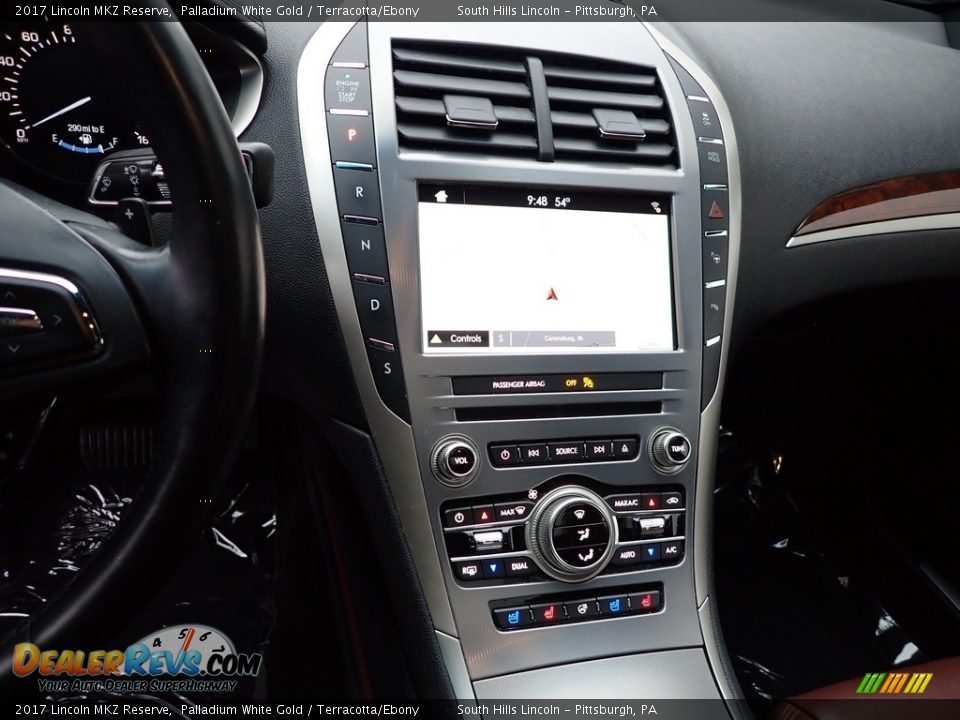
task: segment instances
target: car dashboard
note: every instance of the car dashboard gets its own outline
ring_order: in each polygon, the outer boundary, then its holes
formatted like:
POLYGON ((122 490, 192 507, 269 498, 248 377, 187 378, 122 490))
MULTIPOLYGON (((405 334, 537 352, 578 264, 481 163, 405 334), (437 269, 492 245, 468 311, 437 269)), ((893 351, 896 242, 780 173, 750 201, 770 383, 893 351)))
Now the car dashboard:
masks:
MULTIPOLYGON (((721 94, 701 69, 658 34, 636 25, 617 26, 602 35, 573 32, 568 25, 327 24, 309 42, 298 67, 299 113, 307 176, 327 272, 363 403, 428 602, 440 644, 479 697, 505 696, 527 673, 557 691, 541 660, 548 657, 564 673, 577 663, 580 682, 566 686, 575 697, 601 681, 612 694, 636 692, 633 664, 682 663, 703 693, 713 687, 699 623, 709 616, 709 584, 696 559, 706 553, 708 503, 716 391, 736 270, 740 203, 734 128, 721 94)), ((665 674, 646 672, 651 683, 668 682, 665 674)))
MULTIPOLYGON (((863 289, 882 293, 904 283, 954 277, 960 266, 956 97, 960 96, 960 55, 943 24, 920 10, 898 8, 916 22, 673 23, 665 22, 553 22, 267 22, 259 50, 212 25, 188 24, 256 179, 257 146, 270 146, 270 198, 260 209, 267 288, 267 331, 261 396, 303 410, 325 438, 356 495, 348 504, 376 549, 405 642, 424 691, 473 701, 649 697, 735 700, 743 697, 719 622, 715 520, 722 407, 738 351, 792 312, 863 289)), ((10 179, 88 212, 109 213, 132 193, 162 218, 177 207, 142 128, 122 110, 122 88, 100 94, 94 66, 67 80, 59 71, 83 29, 31 21, 0 37, 0 150, 10 179)), ((845 442, 826 408, 820 442, 835 447, 845 442)), ((890 337, 872 339, 881 354, 890 337)))

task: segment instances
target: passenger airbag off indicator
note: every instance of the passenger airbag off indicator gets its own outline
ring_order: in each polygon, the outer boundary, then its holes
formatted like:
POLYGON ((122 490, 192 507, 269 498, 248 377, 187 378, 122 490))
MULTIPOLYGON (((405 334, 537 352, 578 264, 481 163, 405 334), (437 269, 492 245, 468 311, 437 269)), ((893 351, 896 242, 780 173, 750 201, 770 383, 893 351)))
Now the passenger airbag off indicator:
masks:
POLYGON ((490 335, 489 331, 443 330, 429 330, 427 334, 427 342, 430 347, 472 347, 485 348, 490 346, 490 335))

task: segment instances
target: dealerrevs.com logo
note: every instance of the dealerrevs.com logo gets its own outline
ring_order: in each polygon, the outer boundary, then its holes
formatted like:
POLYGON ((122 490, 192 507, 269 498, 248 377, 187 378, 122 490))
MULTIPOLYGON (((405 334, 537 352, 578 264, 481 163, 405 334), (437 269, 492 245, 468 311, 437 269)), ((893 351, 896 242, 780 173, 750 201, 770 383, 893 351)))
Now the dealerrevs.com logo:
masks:
POLYGON ((39 690, 46 692, 87 692, 92 691, 129 692, 231 692, 236 686, 239 678, 256 676, 261 669, 262 657, 259 653, 245 654, 237 652, 231 640, 218 630, 201 624, 166 628, 145 637, 124 649, 103 650, 43 649, 32 643, 22 643, 15 646, 13 670, 18 677, 38 676, 39 690))

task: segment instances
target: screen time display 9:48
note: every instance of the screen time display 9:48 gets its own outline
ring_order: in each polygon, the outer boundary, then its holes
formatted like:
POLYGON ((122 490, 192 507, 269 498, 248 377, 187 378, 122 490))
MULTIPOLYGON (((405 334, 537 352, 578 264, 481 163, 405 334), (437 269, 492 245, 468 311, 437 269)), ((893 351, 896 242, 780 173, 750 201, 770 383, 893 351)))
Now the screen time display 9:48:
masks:
POLYGON ((527 204, 531 207, 550 207, 562 209, 570 206, 573 198, 566 196, 553 196, 551 203, 551 198, 546 195, 527 195, 527 204))

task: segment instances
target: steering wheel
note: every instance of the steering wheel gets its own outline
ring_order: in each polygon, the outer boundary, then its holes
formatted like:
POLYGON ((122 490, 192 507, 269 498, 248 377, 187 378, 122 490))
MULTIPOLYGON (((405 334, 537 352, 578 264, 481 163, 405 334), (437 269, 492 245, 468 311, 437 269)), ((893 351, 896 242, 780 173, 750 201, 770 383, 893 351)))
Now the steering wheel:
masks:
MULTIPOLYGON (((1 338, 0 406, 31 395, 109 382, 121 374, 152 367, 160 389, 160 439, 143 487, 111 537, 58 598, 0 642, 0 685, 12 677, 12 646, 27 640, 43 647, 101 647, 133 617, 137 604, 130 601, 144 571, 161 580, 196 538, 241 443, 255 399, 264 337, 265 283, 257 213, 238 145, 214 86, 185 30, 176 22, 94 23, 84 27, 99 53, 118 61, 101 64, 124 89, 125 99, 143 124, 163 165, 174 200, 173 234, 167 247, 153 248, 137 243, 100 218, 62 206, 16 186, 0 182, 0 302, 8 322, 32 330, 27 334, 1 338)), ((143 4, 163 8, 163 0, 151 0, 143 4)))

